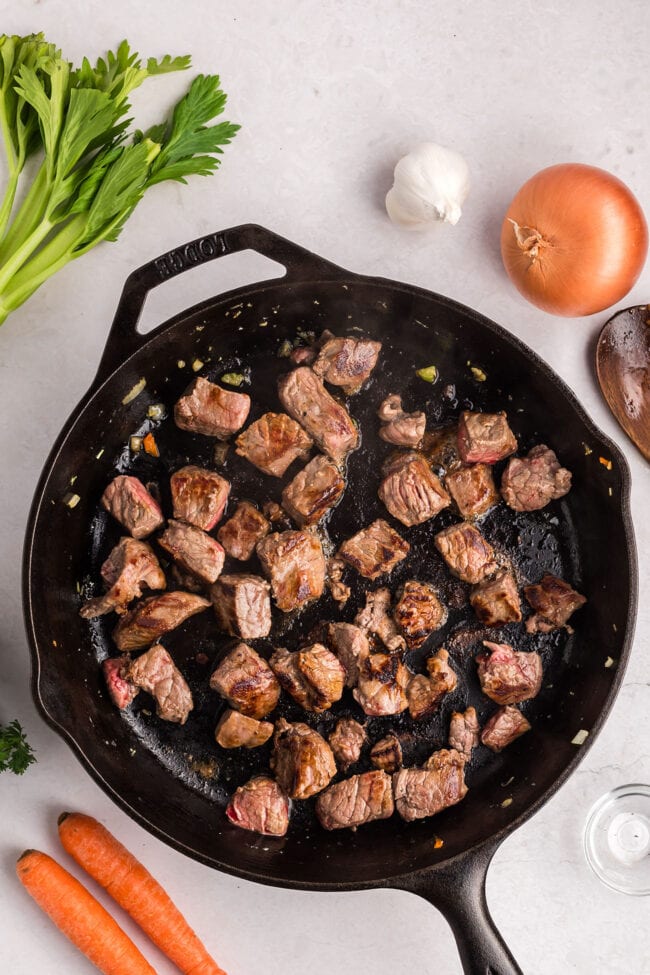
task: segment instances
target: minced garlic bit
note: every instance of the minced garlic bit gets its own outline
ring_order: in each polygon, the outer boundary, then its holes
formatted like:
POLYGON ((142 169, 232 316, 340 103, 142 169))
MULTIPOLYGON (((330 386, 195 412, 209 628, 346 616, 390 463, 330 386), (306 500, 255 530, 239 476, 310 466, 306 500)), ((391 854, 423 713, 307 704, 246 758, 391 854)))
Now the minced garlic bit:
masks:
POLYGON ((185 360, 179 359, 177 362, 177 366, 180 370, 181 369, 185 368, 186 364, 185 360))
POLYGON ((260 327, 266 327, 268 326, 268 322, 265 318, 258 323, 259 328, 260 327))
POLYGON ((132 453, 137 453, 141 451, 143 442, 143 438, 140 436, 132 436, 129 441, 129 448, 132 453))
POLYGON ((579 746, 584 744, 588 737, 589 731, 582 729, 577 732, 577 733, 571 741, 572 744, 579 746))
POLYGON ((286 339, 280 345, 277 353, 278 357, 285 358, 289 357, 293 349, 292 343, 286 339))
POLYGON ((608 488, 608 494, 610 497, 613 496, 613 491, 611 486, 609 487, 608 488))
POLYGON ((502 808, 506 808, 510 805, 511 805, 513 801, 512 797, 506 797, 501 803, 502 808))
POLYGON ((192 363, 192 371, 196 372, 200 371, 203 367, 205 363, 197 357, 192 363))
POLYGON ((585 456, 590 456, 593 452, 593 451, 588 445, 584 444, 584 450, 585 456))
POLYGON ((605 458, 601 456, 600 458, 599 456, 599 462, 608 470, 612 470, 612 461, 605 458))
POLYGON ((613 667, 615 663, 615 659, 610 656, 609 655, 606 659, 604 666, 607 669, 613 667))
POLYGON ((221 381, 229 385, 237 386, 241 386, 245 381, 245 377, 243 373, 230 372, 222 375, 221 377, 221 381))
POLYGON ((95 459, 100 460, 105 451, 105 448, 103 448, 99 450, 99 452, 95 455, 95 459))
POLYGON ((147 417, 151 419, 157 420, 163 418, 165 412, 165 408, 163 404, 157 403, 159 404, 153 404, 148 407, 147 413, 147 417))
POLYGON ((71 487, 72 487, 77 479, 77 475, 72 475, 69 482, 71 487))
POLYGON ((438 377, 438 371, 436 365, 433 365, 416 370, 416 375, 425 381, 434 384, 438 377))
POLYGON ((477 381, 482 382, 486 381, 487 376, 483 370, 475 366, 471 366, 470 370, 472 374, 477 381))
POLYGON ((125 396, 122 400, 122 405, 127 405, 135 399, 144 389, 146 385, 146 378, 140 378, 140 379, 125 396))
POLYGON ((71 509, 73 509, 77 506, 81 499, 79 495, 75 493, 67 493, 63 499, 63 503, 71 509))

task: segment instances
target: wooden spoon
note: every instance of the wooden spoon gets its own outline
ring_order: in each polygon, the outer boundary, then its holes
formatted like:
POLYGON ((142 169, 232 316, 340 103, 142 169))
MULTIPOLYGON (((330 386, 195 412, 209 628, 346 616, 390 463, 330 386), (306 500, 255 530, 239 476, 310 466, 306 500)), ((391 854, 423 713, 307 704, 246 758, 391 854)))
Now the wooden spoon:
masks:
POLYGON ((650 305, 639 305, 620 311, 610 318, 601 331, 596 349, 596 370, 602 392, 616 419, 647 460, 650 460, 650 305))

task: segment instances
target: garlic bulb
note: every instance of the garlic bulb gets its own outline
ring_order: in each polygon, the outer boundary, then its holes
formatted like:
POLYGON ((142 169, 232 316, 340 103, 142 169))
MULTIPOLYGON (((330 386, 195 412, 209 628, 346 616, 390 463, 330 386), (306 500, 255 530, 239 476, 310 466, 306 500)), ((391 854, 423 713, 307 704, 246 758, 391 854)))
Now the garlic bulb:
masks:
POLYGON ((461 217, 461 207, 469 192, 470 185, 468 164, 457 152, 432 143, 424 143, 398 161, 394 171, 394 184, 386 196, 386 208, 389 216, 393 222, 407 229, 422 229, 434 222, 443 221, 455 225, 461 217))

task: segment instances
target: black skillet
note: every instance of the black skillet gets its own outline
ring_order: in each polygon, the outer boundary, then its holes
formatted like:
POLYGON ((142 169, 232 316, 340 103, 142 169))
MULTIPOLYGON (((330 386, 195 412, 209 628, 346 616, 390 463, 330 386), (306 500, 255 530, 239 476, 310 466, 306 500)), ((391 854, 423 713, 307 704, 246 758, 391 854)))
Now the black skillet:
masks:
MULTIPOLYGON (((414 287, 352 274, 259 227, 250 224, 203 237, 147 264, 128 277, 95 381, 58 437, 38 485, 27 531, 24 560, 24 608, 33 661, 33 695, 45 719, 68 742, 92 776, 121 808, 166 843, 206 864, 250 880, 308 890, 346 890, 388 886, 418 893, 442 910, 454 930, 465 972, 475 975, 511 975, 520 971, 492 922, 485 899, 485 872, 500 842, 548 800, 573 771, 605 720, 620 685, 631 644, 637 592, 635 551, 628 504, 629 472, 621 452, 595 428, 565 384, 531 351, 503 329, 461 304, 414 287), (408 408, 425 405, 429 427, 452 420, 461 408, 506 409, 523 448, 548 441, 575 477, 569 496, 535 515, 519 516, 501 506, 482 524, 486 535, 512 558, 521 581, 538 579, 545 569, 563 575, 590 598, 576 620, 576 633, 527 638, 519 624, 492 635, 543 652, 546 679, 540 697, 524 706, 534 728, 498 757, 482 747, 468 771, 469 794, 461 804, 430 820, 407 825, 395 818, 357 830, 325 833, 306 806, 285 839, 261 837, 230 827, 222 813, 226 793, 250 774, 262 754, 243 761, 218 755, 211 739, 220 704, 205 687, 220 645, 209 612, 190 621, 167 641, 195 691, 196 710, 183 729, 157 721, 140 695, 133 712, 118 712, 107 700, 97 662, 113 652, 106 619, 90 626, 77 615, 81 597, 93 591, 101 562, 118 535, 98 509, 100 493, 118 469, 164 484, 169 470, 189 460, 212 464, 211 443, 147 416, 147 406, 161 402, 169 408, 192 377, 192 365, 211 378, 249 368, 256 412, 276 407, 275 377, 289 366, 276 355, 281 342, 300 331, 327 327, 339 334, 365 332, 383 340, 382 367, 366 392, 349 403, 365 434, 362 448, 350 459, 347 498, 327 527, 335 542, 383 512, 376 497, 378 451, 388 449, 376 437, 376 405, 388 391, 402 391, 408 408), (192 266, 249 248, 286 266, 287 276, 215 297, 171 319, 144 337, 136 329, 148 290, 192 266), (131 435, 155 428, 162 460, 130 455, 126 446, 131 435), (432 364, 438 366, 439 382, 431 387, 415 376, 415 369, 432 364), (125 406, 122 401, 143 377, 147 386, 125 406), (572 743, 581 729, 590 732, 585 745, 572 743)), ((432 645, 446 644, 463 679, 441 713, 418 729, 404 715, 397 720, 410 764, 445 743, 450 709, 476 703, 483 721, 493 708, 478 692, 473 660, 479 640, 463 587, 450 581, 432 547, 427 525, 403 531, 413 546, 409 562, 396 571, 390 585, 412 575, 435 579, 451 606, 450 621, 432 645)), ((255 475, 231 451, 225 465, 235 496, 278 497, 281 484, 255 475)), ((297 620, 285 619, 273 635, 291 648, 319 617, 335 614, 335 606, 326 603, 297 620)), ((351 619, 365 588, 357 582, 342 618, 351 619)), ((356 713, 349 699, 318 725, 326 732, 339 713, 356 713)), ((374 739, 382 734, 381 718, 370 729, 374 739)), ((437 525, 454 520, 447 511, 437 525)))

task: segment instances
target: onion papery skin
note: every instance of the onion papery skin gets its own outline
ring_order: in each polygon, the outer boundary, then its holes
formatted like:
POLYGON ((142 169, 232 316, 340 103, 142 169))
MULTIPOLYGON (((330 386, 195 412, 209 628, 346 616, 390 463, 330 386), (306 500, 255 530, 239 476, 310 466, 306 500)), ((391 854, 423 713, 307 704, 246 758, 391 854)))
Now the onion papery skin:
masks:
POLYGON ((574 163, 553 165, 541 171, 523 185, 510 204, 501 229, 501 254, 506 271, 521 294, 534 305, 552 314, 570 317, 585 316, 604 310, 623 298, 633 286, 644 266, 648 249, 648 229, 641 206, 626 185, 615 176, 597 167, 574 163), (517 240, 527 240, 524 247, 517 240))

